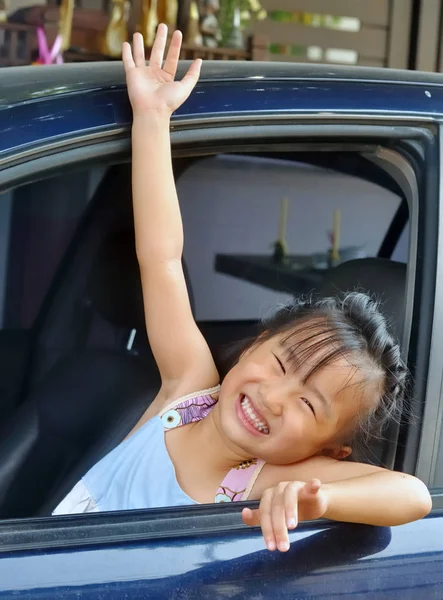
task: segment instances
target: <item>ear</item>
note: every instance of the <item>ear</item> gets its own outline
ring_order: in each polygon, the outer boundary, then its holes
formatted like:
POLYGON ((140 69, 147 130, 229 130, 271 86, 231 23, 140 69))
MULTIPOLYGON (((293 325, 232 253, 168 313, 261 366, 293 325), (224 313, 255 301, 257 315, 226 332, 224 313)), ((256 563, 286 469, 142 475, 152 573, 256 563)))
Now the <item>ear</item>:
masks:
POLYGON ((352 452, 352 448, 349 446, 333 446, 335 447, 327 448, 323 449, 322 454, 328 456, 337 460, 342 460, 348 457, 352 452))

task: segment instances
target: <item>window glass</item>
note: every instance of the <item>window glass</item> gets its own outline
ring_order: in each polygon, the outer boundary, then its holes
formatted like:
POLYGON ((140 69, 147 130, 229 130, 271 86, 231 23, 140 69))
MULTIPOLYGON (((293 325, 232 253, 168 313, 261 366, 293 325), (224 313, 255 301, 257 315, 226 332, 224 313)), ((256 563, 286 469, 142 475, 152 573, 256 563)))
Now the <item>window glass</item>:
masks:
POLYGON ((28 328, 32 326, 58 266, 67 248, 81 216, 102 174, 100 168, 70 173, 36 182, 16 189, 0 195, 0 306, 1 324, 4 329, 28 328))
MULTIPOLYGON (((327 267, 335 214, 340 216, 340 260, 376 255, 400 202, 397 196, 367 181, 292 161, 243 156, 223 156, 198 160, 177 180, 185 234, 185 257, 195 300, 195 316, 215 356, 222 346, 251 334, 253 323, 293 296, 315 287, 313 282, 301 285, 300 272, 312 271, 313 275, 322 277, 327 267), (285 234, 290 263, 273 262, 271 258, 286 207, 285 234), (250 272, 257 258, 267 264, 272 275, 271 279, 252 277, 250 272), (234 273, 222 265, 223 256, 243 257, 242 267, 234 273), (282 277, 279 270, 289 265, 294 277, 282 277)), ((103 172, 93 170, 68 174, 23 187, 0 197, 0 298, 3 330, 0 334, 0 381, 6 390, 0 404, 0 420, 18 406, 23 380, 30 370, 27 352, 29 340, 19 336, 23 332, 31 338, 35 321, 55 273, 103 172)), ((91 365, 84 394, 75 395, 75 403, 62 385, 57 396, 57 434, 63 438, 50 479, 54 483, 64 469, 69 476, 71 460, 91 459, 97 439, 112 439, 111 420, 121 423, 121 415, 130 413, 129 403, 134 376, 124 380, 123 369, 113 369, 112 374, 123 373, 119 386, 109 386, 106 377, 101 377, 91 365), (75 439, 75 450, 64 443, 69 437, 65 431, 75 439), (104 393, 97 392, 102 384, 106 389, 104 393), (100 410, 100 401, 107 408, 100 410)), ((91 348, 105 350, 111 349, 126 359, 130 354, 144 360, 143 373, 153 361, 144 332, 137 332, 135 344, 130 330, 117 319, 113 322, 114 311, 101 311, 91 302, 87 307, 87 318, 54 320, 40 350, 32 355, 34 372, 48 373, 59 360, 71 355, 71 334, 81 330, 82 338, 75 350, 79 353, 91 348)), ((124 259, 119 240, 112 235, 124 227, 129 230, 130 220, 122 222, 123 206, 130 209, 130 164, 110 168, 106 189, 116 190, 111 199, 104 188, 98 200, 113 216, 105 226, 88 229, 88 236, 104 236, 103 244, 116 243, 117 257, 124 259)), ((86 274, 102 245, 82 243, 77 250, 81 260, 81 272, 86 274)), ((112 273, 109 298, 118 304, 119 296, 112 293, 121 283, 105 260, 101 270, 112 273)), ((84 307, 83 286, 77 286, 70 296, 78 300, 77 306, 84 307)), ((46 500, 47 489, 41 489, 39 497, 32 498, 37 508, 46 500)), ((56 408, 51 399, 47 404, 48 414, 56 408)), ((91 211, 100 222, 104 212, 91 211)), ((157 381, 153 376, 148 385, 155 388, 157 381)), ((32 514, 25 505, 20 515, 32 514)), ((41 437, 47 439, 48 431, 42 429, 41 437)), ((133 402, 132 411, 141 408, 133 402)))
MULTIPOLYGON (((36 331, 33 327, 51 283, 87 204, 102 174, 100 169, 69 173, 37 182, 0 194, 0 425, 6 421, 22 401, 33 371, 32 354, 36 338, 36 331)), ((38 359, 42 352, 36 352, 38 359)))
POLYGON ((264 276, 261 285, 247 281, 255 259, 260 256, 269 260, 278 236, 283 199, 287 199, 288 210, 287 215, 286 240, 289 254, 297 256, 294 272, 304 264, 323 268, 330 245, 330 233, 333 228, 334 212, 339 210, 341 260, 376 255, 401 199, 387 190, 367 181, 332 171, 290 161, 244 156, 221 155, 216 157, 198 161, 188 169, 177 182, 185 229, 185 257, 189 269, 196 302, 196 318, 203 321, 246 320, 262 318, 279 303, 313 288, 313 283, 300 283, 295 275, 291 284, 281 276, 279 285, 277 274, 271 281, 264 276), (236 277, 216 269, 216 258, 220 255, 251 255, 250 265, 246 260, 242 277, 236 277))

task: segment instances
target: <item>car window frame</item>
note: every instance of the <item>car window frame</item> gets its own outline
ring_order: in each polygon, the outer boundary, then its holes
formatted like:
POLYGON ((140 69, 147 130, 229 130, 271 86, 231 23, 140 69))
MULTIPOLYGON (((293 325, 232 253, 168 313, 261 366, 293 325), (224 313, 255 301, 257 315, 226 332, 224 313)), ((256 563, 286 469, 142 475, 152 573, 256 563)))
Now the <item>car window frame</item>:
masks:
MULTIPOLYGON (((211 155, 232 150, 232 140, 246 138, 247 142, 235 146, 236 151, 241 147, 242 151, 263 146, 300 148, 300 144, 290 140, 304 138, 315 139, 317 143, 324 139, 347 139, 347 145, 354 140, 354 148, 368 152, 378 147, 385 151, 380 145, 380 139, 403 140, 408 134, 415 138, 420 137, 428 141, 431 135, 429 128, 434 126, 433 120, 406 118, 402 120, 394 119, 394 128, 391 117, 385 120, 378 117, 354 118, 346 120, 347 131, 333 119, 323 117, 316 119, 311 116, 309 124, 302 118, 303 131, 296 116, 290 115, 289 122, 283 124, 281 118, 277 124, 263 124, 263 116, 259 126, 232 125, 211 127, 211 119, 196 124, 194 120, 181 120, 182 128, 176 123, 171 134, 174 158, 211 155), (363 136, 365 143, 359 142, 363 136), (269 139, 275 141, 271 145, 269 139)), ((109 132, 99 132, 91 137, 77 137, 75 143, 60 152, 58 147, 43 145, 33 159, 26 156, 0 173, 0 191, 16 187, 18 182, 25 183, 38 179, 42 172, 49 176, 69 168, 81 168, 86 164, 112 164, 128 161, 130 148, 129 130, 118 129, 113 137, 109 132), (85 147, 82 146, 82 139, 94 140, 85 147)), ((221 531, 232 525, 228 518, 232 518, 230 511, 225 512, 217 506, 209 505, 220 520, 215 531, 221 531)), ((57 530, 60 525, 59 517, 16 521, 16 525, 28 523, 28 530, 34 524, 42 522, 46 528, 52 529, 51 522, 57 530)), ((105 523, 123 517, 127 512, 122 511, 111 515, 102 516, 105 523)), ((140 513, 147 521, 154 517, 151 509, 140 513)), ((181 511, 181 507, 170 509, 158 509, 170 515, 175 511, 181 511)), ((411 213, 413 221, 419 219, 415 208, 411 213)), ((242 503, 236 507, 232 507, 234 513, 247 504, 242 503)), ((314 146, 313 142, 304 141, 306 149, 314 146)), ((411 243, 409 252, 410 258, 415 245, 411 243)), ((416 276, 411 267, 408 278, 416 276)), ((83 539, 83 543, 79 534, 78 544, 89 543, 83 539)), ((411 322, 405 328, 409 337, 411 322)), ((81 523, 76 516, 67 518, 75 521, 81 523)), ((2 530, 4 524, 0 523, 0 539, 2 530)), ((384 161, 383 151, 378 158, 384 161)), ((411 237, 416 229, 411 226, 411 237)), ((442 495, 436 491, 436 499, 442 495)), ((309 527, 309 521, 303 526, 309 527)), ((250 505, 257 506, 257 502, 250 505)))
MULTIPOLYGON (((440 495, 443 483, 440 488, 436 487, 437 468, 442 471, 441 477, 443 481, 443 452, 440 448, 443 441, 443 364, 441 358, 441 341, 443 334, 443 316, 440 309, 443 304, 443 277, 439 274, 443 273, 443 179, 442 175, 443 169, 443 125, 439 125, 439 141, 440 159, 438 167, 439 171, 438 224, 439 234, 436 251, 435 286, 435 301, 433 312, 430 355, 431 357, 428 374, 427 394, 423 418, 423 431, 427 434, 422 436, 422 441, 417 461, 417 475, 428 484, 430 488, 436 488, 436 493, 440 495), (430 401, 431 396, 434 400, 430 401)), ((439 505, 443 504, 443 500, 439 500, 439 505)))

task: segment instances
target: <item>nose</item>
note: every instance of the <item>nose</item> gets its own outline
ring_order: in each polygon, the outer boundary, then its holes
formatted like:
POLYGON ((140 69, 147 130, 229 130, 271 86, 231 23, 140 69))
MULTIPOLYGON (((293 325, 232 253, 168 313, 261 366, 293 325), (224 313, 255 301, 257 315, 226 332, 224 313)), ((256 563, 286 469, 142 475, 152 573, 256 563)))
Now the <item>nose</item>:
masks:
POLYGON ((286 395, 284 387, 281 383, 273 381, 267 381, 260 384, 259 390, 262 403, 266 410, 276 417, 281 416, 283 409, 286 395))

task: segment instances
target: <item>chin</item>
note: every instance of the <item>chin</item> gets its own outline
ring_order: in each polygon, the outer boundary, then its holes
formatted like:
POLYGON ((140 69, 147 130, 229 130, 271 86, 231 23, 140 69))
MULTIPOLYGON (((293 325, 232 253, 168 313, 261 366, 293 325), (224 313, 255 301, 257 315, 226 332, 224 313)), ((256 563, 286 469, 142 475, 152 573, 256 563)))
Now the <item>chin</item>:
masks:
POLYGON ((220 420, 221 432, 231 448, 235 449, 236 452, 247 459, 254 458, 259 458, 256 454, 257 449, 257 444, 254 444, 254 440, 250 439, 247 433, 243 431, 243 427, 239 424, 237 420, 227 415, 221 415, 220 420))

